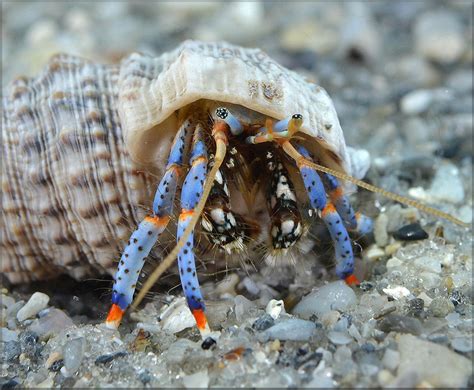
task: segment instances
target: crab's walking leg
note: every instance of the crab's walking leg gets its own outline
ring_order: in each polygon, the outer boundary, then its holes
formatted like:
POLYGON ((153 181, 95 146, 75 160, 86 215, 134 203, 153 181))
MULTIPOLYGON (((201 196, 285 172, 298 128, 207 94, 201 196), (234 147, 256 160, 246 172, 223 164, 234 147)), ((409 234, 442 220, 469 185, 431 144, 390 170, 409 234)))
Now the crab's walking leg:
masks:
POLYGON ((297 163, 312 207, 320 211, 321 217, 328 229, 335 246, 336 264, 336 273, 341 279, 345 279, 349 283, 358 283, 353 274, 354 262, 351 242, 347 231, 340 216, 332 202, 328 201, 326 195, 324 187, 317 171, 304 162, 307 160, 311 161, 311 158, 305 147, 299 146, 298 151, 304 158, 297 163))
POLYGON ((325 185, 328 190, 330 199, 334 204, 338 212, 342 218, 345 225, 348 230, 357 232, 362 235, 370 233, 373 229, 373 224, 371 219, 359 212, 355 212, 349 201, 348 197, 344 194, 343 190, 338 181, 334 176, 326 173, 324 173, 322 177, 325 185))
POLYGON ((115 281, 113 286, 112 303, 106 322, 108 327, 113 328, 118 327, 125 311, 132 301, 139 275, 147 257, 158 237, 165 229, 172 213, 174 198, 183 160, 188 132, 191 124, 190 120, 186 120, 177 133, 171 148, 165 173, 157 188, 153 205, 154 216, 147 216, 132 234, 130 239, 122 254, 115 277, 115 281))
MULTIPOLYGON (((195 211, 194 210, 202 195, 204 183, 206 179, 208 162, 206 146, 203 137, 203 131, 201 125, 198 125, 195 131, 190 161, 191 167, 185 179, 181 194, 181 213, 179 217, 178 224, 177 240, 179 241, 193 216, 195 211)), ((188 305, 196 321, 197 326, 203 336, 209 333, 210 331, 205 314, 205 307, 197 278, 194 254, 194 230, 188 237, 186 243, 180 250, 178 254, 178 263, 181 282, 188 305)))

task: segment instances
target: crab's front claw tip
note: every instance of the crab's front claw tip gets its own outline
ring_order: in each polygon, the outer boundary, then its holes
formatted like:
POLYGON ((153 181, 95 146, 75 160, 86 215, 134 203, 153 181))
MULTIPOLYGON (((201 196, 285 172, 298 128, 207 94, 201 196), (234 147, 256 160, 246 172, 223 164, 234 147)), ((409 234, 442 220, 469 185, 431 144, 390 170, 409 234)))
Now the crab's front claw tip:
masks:
POLYGON ((360 282, 357 277, 353 274, 350 275, 345 278, 345 280, 346 284, 350 286, 356 286, 360 285, 360 282))
POLYGON ((119 326, 125 311, 120 308, 117 304, 112 304, 111 308, 110 309, 105 323, 108 329, 118 329, 119 326))

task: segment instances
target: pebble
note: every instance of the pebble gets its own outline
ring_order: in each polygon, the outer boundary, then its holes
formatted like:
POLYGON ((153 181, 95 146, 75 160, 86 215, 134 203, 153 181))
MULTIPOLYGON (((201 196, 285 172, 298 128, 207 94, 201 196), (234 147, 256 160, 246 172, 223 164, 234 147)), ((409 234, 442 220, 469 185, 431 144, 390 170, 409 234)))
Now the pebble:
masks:
POLYGON ((447 202, 455 204, 460 203, 464 200, 465 194, 463 182, 458 169, 454 164, 444 161, 439 167, 427 192, 429 199, 440 202, 447 202))
POLYGON ((463 353, 468 353, 472 351, 473 351, 473 342, 472 338, 468 337, 457 337, 452 340, 451 345, 456 351, 463 353))
POLYGON ((387 333, 392 331, 400 333, 408 333, 416 335, 420 335, 423 331, 423 327, 421 323, 418 319, 396 314, 392 313, 385 316, 380 320, 378 325, 380 330, 387 333))
POLYGON ((441 10, 427 12, 418 19, 414 27, 414 31, 415 45, 418 52, 427 59, 443 64, 450 64, 459 60, 465 49, 465 40, 462 34, 462 27, 460 21, 456 16, 445 9, 441 10))
POLYGON ((264 315, 260 317, 252 324, 252 328, 258 331, 262 331, 267 329, 274 325, 275 324, 275 320, 272 316, 268 314, 264 314, 264 315))
POLYGON ((59 333, 59 332, 72 326, 74 326, 72 319, 65 313, 61 310, 54 308, 48 308, 46 314, 33 322, 28 328, 39 335, 41 339, 47 339, 59 333))
POLYGON ((385 247, 388 243, 389 241, 389 237, 387 233, 388 220, 388 216, 384 213, 381 213, 376 219, 374 225, 374 238, 377 245, 377 246, 381 247, 385 247))
POLYGON ((13 341, 17 341, 18 339, 18 337, 17 332, 14 331, 7 328, 2 327, 1 330, 0 336, 1 336, 0 340, 5 343, 6 342, 13 341))
POLYGON ((398 351, 388 348, 387 348, 384 353, 382 360, 382 365, 383 363, 384 367, 392 371, 396 370, 400 362, 400 354, 398 351))
POLYGON ((466 386, 468 379, 472 372, 472 365, 470 360, 450 350, 444 346, 420 339, 412 335, 401 335, 398 340, 398 347, 400 354, 400 361, 397 378, 400 378, 410 373, 417 373, 420 381, 425 380, 435 387, 462 387, 466 386))
POLYGON ((161 329, 170 333, 174 334, 179 332, 185 329, 193 327, 196 323, 194 318, 186 303, 185 297, 179 297, 174 300, 161 312, 160 317, 161 321, 160 322, 161 329))
POLYGON ((433 93, 429 90, 423 89, 411 91, 401 98, 400 105, 401 111, 405 114, 410 115, 414 115, 419 114, 424 112, 428 109, 430 105, 433 100, 433 93))
POLYGON ((354 340, 353 339, 348 333, 337 331, 329 331, 327 335, 328 339, 333 343, 337 345, 345 345, 350 343, 354 340))
POLYGON ((429 237, 427 233, 423 229, 419 223, 413 223, 402 227, 393 233, 394 238, 404 241, 408 241, 423 240, 429 237))
POLYGON ((215 339, 211 337, 208 337, 202 342, 201 347, 202 349, 207 350, 211 349, 212 347, 216 345, 216 341, 215 339))
MULTIPOLYGON (((84 354, 86 345, 86 340, 82 337, 78 337, 67 341, 64 347, 63 346, 64 365, 66 376, 70 376, 74 375, 79 368, 83 359, 84 354)), ((60 371, 64 373, 64 369, 60 371)))
POLYGON ((283 310, 284 313, 284 304, 283 300, 277 300, 273 299, 268 302, 268 303, 266 307, 266 313, 271 316, 274 320, 278 319, 283 310))
POLYGON ((8 309, 11 306, 15 303, 15 299, 7 295, 3 294, 1 294, 0 297, 0 301, 2 306, 8 309))
POLYGON ((316 328, 316 326, 313 322, 294 318, 292 318, 278 323, 259 334, 261 342, 278 339, 282 341, 285 340, 301 341, 305 341, 309 339, 313 333, 316 328))
POLYGON ((105 364, 110 362, 119 357, 122 357, 127 356, 127 353, 123 351, 118 351, 118 352, 102 355, 96 358, 95 363, 96 365, 105 364))
POLYGON ((370 261, 374 261, 379 259, 385 256, 385 251, 381 248, 374 244, 370 246, 363 252, 363 256, 365 260, 366 259, 370 261))
POLYGON ((39 337, 37 334, 31 331, 27 330, 20 334, 19 339, 21 344, 22 352, 27 357, 31 359, 37 359, 40 355, 43 347, 39 342, 38 344, 39 337))
POLYGON ((386 294, 396 300, 399 300, 410 295, 411 294, 409 290, 406 287, 402 286, 393 286, 395 287, 388 288, 384 288, 383 291, 386 294))
POLYGON ((432 301, 429 306, 429 309, 434 316, 437 317, 446 317, 449 313, 453 312, 455 308, 453 303, 447 298, 443 297, 435 297, 432 301))
POLYGON ((241 295, 237 295, 234 299, 235 305, 234 310, 237 321, 241 322, 250 317, 252 317, 257 314, 257 308, 255 304, 251 301, 241 295))
POLYGON ((209 383, 209 377, 208 372, 207 370, 203 370, 187 376, 183 377, 183 384, 185 388, 207 388, 209 383))
POLYGON ((2 354, 4 361, 9 362, 11 362, 15 360, 20 356, 21 352, 21 345, 19 342, 15 341, 7 341, 9 342, 4 342, 3 346, 3 350, 2 354))
POLYGON ((407 310, 408 314, 413 316, 415 317, 419 317, 424 311, 424 307, 425 303, 423 299, 419 298, 415 298, 408 301, 407 310))
POLYGON ((18 321, 21 322, 25 320, 34 316, 48 305, 49 300, 49 296, 43 293, 39 292, 35 292, 24 306, 18 311, 16 316, 18 321))
POLYGON ((343 281, 337 281, 335 282, 329 283, 313 291, 302 299, 293 310, 293 314, 297 315, 308 320, 314 313, 319 317, 332 310, 338 310, 343 311, 357 302, 356 296, 353 290, 343 281))

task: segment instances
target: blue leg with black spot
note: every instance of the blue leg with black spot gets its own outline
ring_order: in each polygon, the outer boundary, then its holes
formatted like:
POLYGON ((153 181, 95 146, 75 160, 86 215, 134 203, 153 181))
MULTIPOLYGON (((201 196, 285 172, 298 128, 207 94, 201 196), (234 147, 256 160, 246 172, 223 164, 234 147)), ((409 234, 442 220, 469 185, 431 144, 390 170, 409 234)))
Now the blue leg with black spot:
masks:
POLYGON ((111 328, 117 328, 125 311, 132 302, 137 282, 147 256, 161 233, 165 230, 173 211, 173 203, 182 166, 189 132, 191 128, 191 120, 186 120, 180 128, 176 135, 172 145, 165 173, 157 188, 153 204, 154 215, 146 217, 132 234, 130 239, 122 254, 115 277, 112 296, 112 305, 106 321, 107 326, 111 328))
MULTIPOLYGON (((352 246, 348 233, 340 216, 332 202, 327 200, 325 189, 322 181, 317 171, 308 165, 303 160, 299 164, 299 169, 312 207, 320 212, 321 217, 325 224, 335 245, 336 271, 337 276, 352 283, 354 278, 353 274, 354 262, 352 246)), ((300 154, 308 160, 312 160, 310 154, 303 146, 299 145, 297 149, 300 154)))
MULTIPOLYGON (((191 167, 184 182, 181 194, 181 212, 178 222, 177 240, 178 242, 194 214, 194 210, 201 197, 205 180, 207 176, 207 167, 208 163, 207 150, 204 140, 202 127, 198 125, 194 134, 193 145, 190 161, 191 167)), ((194 230, 189 236, 186 243, 179 252, 178 257, 179 270, 182 287, 189 307, 196 321, 197 326, 203 336, 207 335, 210 331, 205 314, 205 307, 196 272, 194 252, 194 230)))

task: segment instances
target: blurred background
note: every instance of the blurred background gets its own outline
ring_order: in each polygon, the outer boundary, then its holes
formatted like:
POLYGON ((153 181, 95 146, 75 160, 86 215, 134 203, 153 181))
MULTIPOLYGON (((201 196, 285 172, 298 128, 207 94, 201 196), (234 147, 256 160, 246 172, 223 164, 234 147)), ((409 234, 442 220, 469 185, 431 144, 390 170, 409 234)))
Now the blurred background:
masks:
POLYGON ((368 148, 373 157, 440 153, 449 156, 458 153, 460 157, 472 154, 472 144, 465 142, 472 134, 472 4, 468 1, 289 2, 168 2, 140 1, 60 2, 28 1, 16 2, 2 1, 2 65, 3 85, 19 75, 33 76, 41 70, 51 55, 58 52, 65 52, 104 62, 116 62, 133 51, 160 53, 173 48, 185 39, 223 40, 249 47, 259 47, 284 65, 316 81, 326 88, 334 100, 348 143, 368 148))

